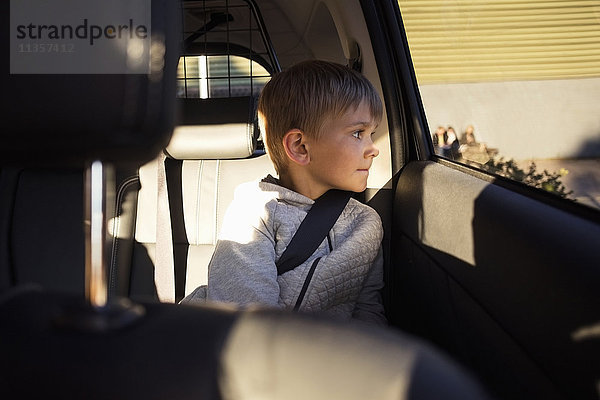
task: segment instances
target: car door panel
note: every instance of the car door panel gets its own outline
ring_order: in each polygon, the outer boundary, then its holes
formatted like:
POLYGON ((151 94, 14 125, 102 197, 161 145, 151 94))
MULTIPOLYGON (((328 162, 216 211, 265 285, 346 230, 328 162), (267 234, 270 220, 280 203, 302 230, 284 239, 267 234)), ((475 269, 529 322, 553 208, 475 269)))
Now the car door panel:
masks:
POLYGON ((404 283, 402 287, 403 295, 411 299, 403 304, 410 309, 403 312, 401 325, 410 324, 406 328, 432 341, 469 367, 486 382, 488 387, 510 388, 506 391, 497 391, 507 398, 535 398, 536 395, 546 399, 560 398, 557 394, 557 389, 548 376, 529 357, 525 351, 486 311, 471 294, 451 277, 431 256, 435 249, 418 247, 407 236, 399 238, 399 251, 408 261, 403 265, 397 277, 404 283))
POLYGON ((595 223, 521 194, 440 163, 426 161, 409 163, 400 174, 395 195, 392 246, 392 268, 399 270, 392 281, 395 304, 402 304, 399 324, 407 326, 441 345, 468 364, 499 392, 510 397, 550 396, 559 392, 568 397, 575 393, 589 397, 594 395, 600 345, 599 339, 576 340, 574 333, 597 322, 598 291, 594 284, 600 277, 593 249, 600 249, 600 227, 595 223))

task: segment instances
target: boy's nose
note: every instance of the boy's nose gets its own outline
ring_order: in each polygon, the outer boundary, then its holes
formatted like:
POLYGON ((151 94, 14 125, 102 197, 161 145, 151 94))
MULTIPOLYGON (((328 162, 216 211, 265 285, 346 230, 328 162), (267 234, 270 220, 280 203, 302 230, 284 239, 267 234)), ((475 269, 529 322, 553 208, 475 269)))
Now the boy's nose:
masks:
POLYGON ((372 141, 371 142, 367 149, 366 148, 365 156, 366 158, 371 157, 377 157, 379 154, 379 150, 372 141))

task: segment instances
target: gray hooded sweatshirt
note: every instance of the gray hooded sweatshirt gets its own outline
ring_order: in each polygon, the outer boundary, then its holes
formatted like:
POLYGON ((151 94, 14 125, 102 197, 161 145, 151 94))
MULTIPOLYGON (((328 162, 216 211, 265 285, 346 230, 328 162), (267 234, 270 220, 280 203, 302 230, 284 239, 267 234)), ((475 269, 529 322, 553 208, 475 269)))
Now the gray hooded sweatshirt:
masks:
POLYGON ((380 217, 371 207, 351 198, 326 239, 306 261, 292 270, 278 276, 276 263, 286 248, 314 201, 296 192, 280 186, 277 179, 269 175, 265 179, 240 185, 236 190, 233 201, 227 211, 216 247, 209 265, 208 288, 198 288, 181 302, 186 303, 205 301, 229 302, 242 306, 256 305, 293 309, 315 258, 321 257, 301 304, 300 311, 321 313, 342 319, 356 319, 383 324, 386 322, 380 294, 383 284, 383 262, 381 248, 383 232, 380 217))

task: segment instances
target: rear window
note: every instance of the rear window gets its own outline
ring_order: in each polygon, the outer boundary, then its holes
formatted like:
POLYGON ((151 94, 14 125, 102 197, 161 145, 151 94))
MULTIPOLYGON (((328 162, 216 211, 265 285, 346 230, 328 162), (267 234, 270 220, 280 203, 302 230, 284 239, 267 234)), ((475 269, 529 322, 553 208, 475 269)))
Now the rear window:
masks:
POLYGON ((233 97, 240 96, 258 95, 263 87, 270 78, 269 72, 262 66, 256 62, 242 56, 224 55, 209 56, 202 55, 198 56, 185 56, 180 58, 177 75, 178 79, 177 97, 198 98, 233 97))
POLYGON ((257 95, 279 66, 267 33, 257 8, 251 6, 250 2, 243 0, 206 0, 181 2, 181 9, 184 28, 182 40, 183 54, 179 61, 177 75, 178 82, 177 97, 198 98, 233 97, 257 95))

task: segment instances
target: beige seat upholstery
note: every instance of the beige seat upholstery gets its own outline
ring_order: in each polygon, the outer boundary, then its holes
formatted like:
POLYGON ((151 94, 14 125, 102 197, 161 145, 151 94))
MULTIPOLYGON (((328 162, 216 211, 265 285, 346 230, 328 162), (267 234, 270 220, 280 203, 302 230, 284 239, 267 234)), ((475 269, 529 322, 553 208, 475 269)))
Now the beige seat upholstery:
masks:
MULTIPOLYGON (((185 296, 198 286, 207 282, 207 267, 215 246, 224 214, 233 197, 236 186, 244 182, 258 179, 275 173, 267 154, 256 154, 258 131, 254 106, 255 98, 230 98, 225 99, 185 99, 185 111, 193 122, 179 126, 175 131, 166 152, 171 159, 181 161, 174 166, 180 170, 181 182, 174 187, 181 190, 181 196, 168 192, 170 213, 160 206, 159 188, 161 184, 159 179, 163 156, 142 166, 139 172, 141 187, 138 197, 135 236, 135 241, 143 245, 155 269, 154 273, 159 300, 164 301, 173 301, 173 267, 164 262, 173 254, 165 255, 165 231, 165 220, 175 231, 176 218, 168 218, 174 209, 173 200, 179 197, 183 218, 184 237, 173 236, 173 250, 185 255, 185 296)), ((169 184, 170 192, 174 188, 169 184)))

